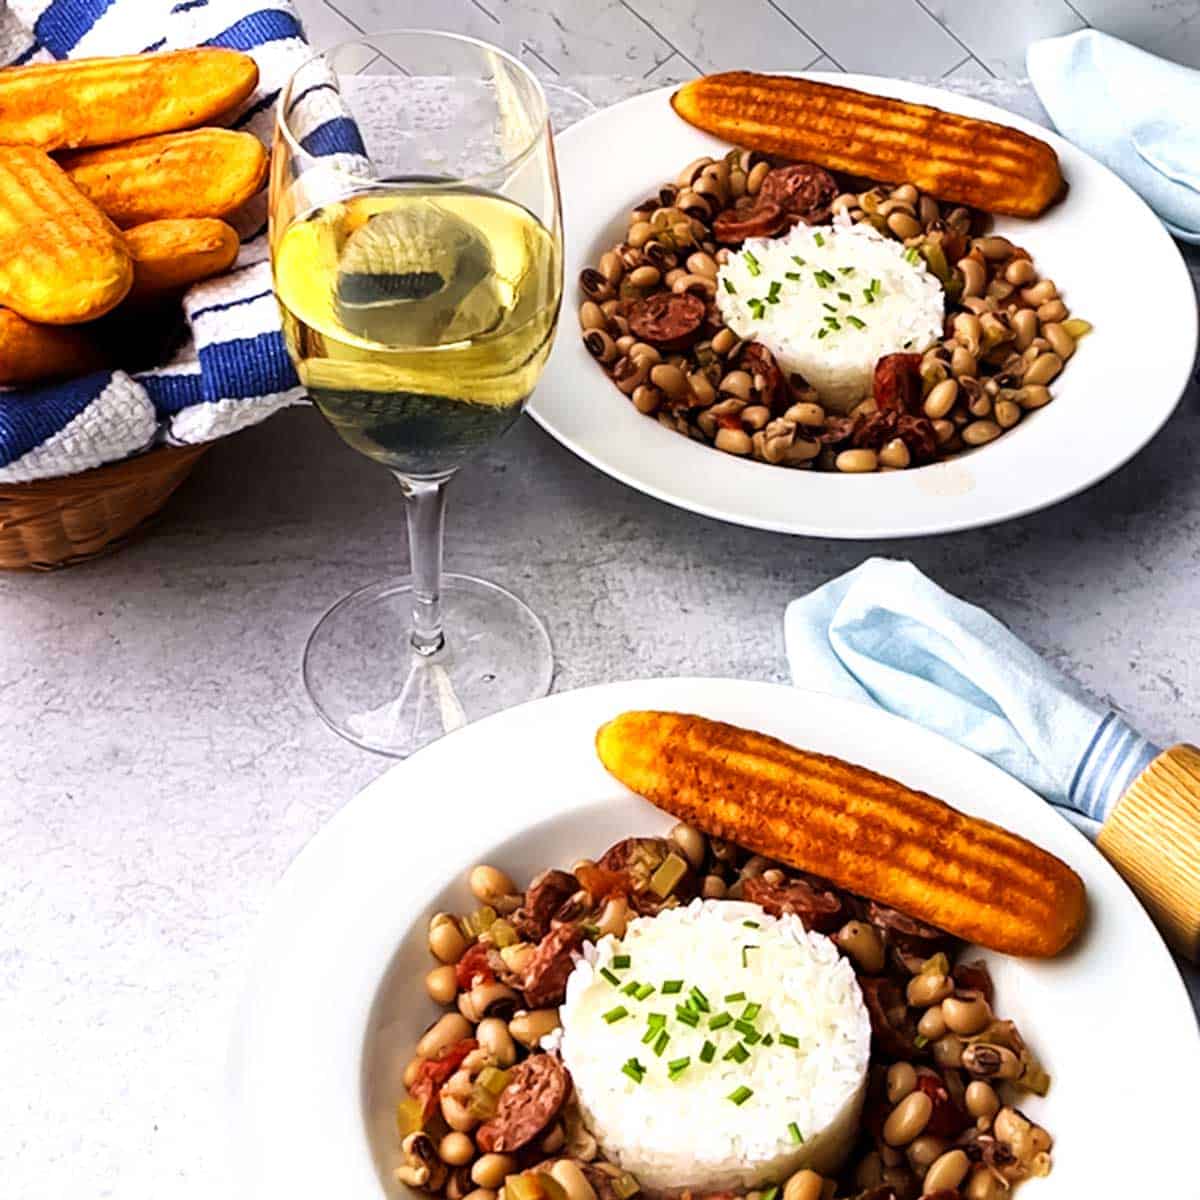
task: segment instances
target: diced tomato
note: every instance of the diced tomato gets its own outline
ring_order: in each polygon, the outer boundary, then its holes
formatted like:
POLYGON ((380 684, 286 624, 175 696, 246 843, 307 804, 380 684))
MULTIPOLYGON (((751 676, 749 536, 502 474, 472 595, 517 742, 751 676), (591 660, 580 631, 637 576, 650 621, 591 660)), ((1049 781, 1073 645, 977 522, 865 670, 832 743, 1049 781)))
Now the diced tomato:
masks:
POLYGON ((445 1049, 439 1058, 422 1062, 417 1074, 417 1078, 409 1088, 410 1095, 421 1103, 423 1119, 428 1121, 435 1111, 442 1087, 457 1070, 468 1055, 479 1046, 475 1039, 467 1038, 445 1049))
POLYGON ((482 983, 489 984, 495 982, 495 974, 488 962, 490 947, 484 943, 476 942, 465 953, 456 966, 456 983, 460 991, 468 991, 477 984, 482 983))
POLYGON ((970 1118, 954 1101, 942 1080, 933 1071, 918 1073, 917 1088, 930 1097, 933 1105, 932 1113, 924 1132, 937 1138, 952 1139, 958 1136, 970 1123, 970 1118))

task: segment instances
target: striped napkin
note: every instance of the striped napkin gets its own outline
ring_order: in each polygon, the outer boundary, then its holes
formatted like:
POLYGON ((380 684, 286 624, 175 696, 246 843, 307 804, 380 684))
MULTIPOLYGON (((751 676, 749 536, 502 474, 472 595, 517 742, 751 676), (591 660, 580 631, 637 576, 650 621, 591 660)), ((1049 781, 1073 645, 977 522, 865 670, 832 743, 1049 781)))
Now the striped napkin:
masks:
MULTIPOLYGON (((249 203, 234 223, 244 241, 238 259, 226 276, 191 287, 182 303, 191 335, 170 362, 143 372, 103 371, 61 384, 0 392, 0 482, 17 482, 68 475, 130 456, 159 443, 190 444, 210 441, 262 420, 303 397, 281 338, 268 258, 265 191, 249 203)), ((229 123, 270 143, 275 99, 292 72, 311 54, 288 0, 11 0, 0 8, 0 63, 12 64, 212 45, 251 53, 261 70, 259 88, 229 123)))
POLYGON ((1116 803, 1160 751, 1112 710, 1081 690, 988 613, 944 591, 909 562, 874 558, 789 604, 785 616, 785 642, 793 683, 798 687, 846 697, 882 708, 937 732, 983 756, 1040 794, 1081 830, 1093 838, 1116 803))

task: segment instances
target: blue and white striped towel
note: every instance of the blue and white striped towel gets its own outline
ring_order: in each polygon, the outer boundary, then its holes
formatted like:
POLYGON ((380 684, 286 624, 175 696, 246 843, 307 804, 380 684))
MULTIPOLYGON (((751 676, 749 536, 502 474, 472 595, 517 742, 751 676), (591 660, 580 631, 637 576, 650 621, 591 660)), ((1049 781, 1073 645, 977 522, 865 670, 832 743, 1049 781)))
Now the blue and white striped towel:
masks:
MULTIPOLYGON (((160 441, 183 445, 210 441, 257 422, 303 398, 279 332, 279 316, 272 292, 266 233, 266 192, 253 199, 235 223, 244 241, 237 261, 227 276, 192 287, 183 301, 191 337, 170 363, 144 372, 103 371, 62 384, 0 393, 0 482, 17 482, 71 474, 137 453, 160 441)), ((260 68, 260 85, 230 124, 253 133, 270 146, 275 97, 290 75, 310 54, 300 25, 287 0, 9 0, 8 7, 0 0, 0 63, 20 63, 212 45, 250 52, 260 68)))
POLYGON ((939 733, 985 757, 1043 796, 1089 836, 1094 836, 1118 799, 1160 751, 1115 713, 1081 691, 988 613, 942 590, 909 562, 874 558, 790 604, 785 615, 785 642, 794 685, 875 705, 939 733))

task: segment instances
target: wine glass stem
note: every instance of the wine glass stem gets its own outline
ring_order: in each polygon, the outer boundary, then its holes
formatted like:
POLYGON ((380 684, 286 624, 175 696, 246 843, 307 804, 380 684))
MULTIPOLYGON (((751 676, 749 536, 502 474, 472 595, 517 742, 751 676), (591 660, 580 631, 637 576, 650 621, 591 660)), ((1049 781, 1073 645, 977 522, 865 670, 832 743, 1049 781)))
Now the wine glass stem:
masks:
POLYGON ((444 645, 440 600, 442 565, 446 478, 435 482, 414 480, 397 475, 405 496, 413 587, 413 618, 411 642, 417 653, 427 657, 436 654, 444 645))

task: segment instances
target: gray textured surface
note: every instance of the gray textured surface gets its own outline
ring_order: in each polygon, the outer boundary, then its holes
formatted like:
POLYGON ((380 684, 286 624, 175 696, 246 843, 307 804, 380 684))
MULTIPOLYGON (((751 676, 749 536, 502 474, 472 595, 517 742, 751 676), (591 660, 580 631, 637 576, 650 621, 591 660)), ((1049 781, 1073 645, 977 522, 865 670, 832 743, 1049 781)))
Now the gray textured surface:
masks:
MULTIPOLYGON (((303 693, 298 667, 305 638, 324 609, 349 589, 405 567, 400 492, 386 475, 345 448, 311 411, 301 409, 213 448, 149 538, 110 559, 54 576, 0 576, 0 747, 7 770, 0 794, 0 1064, 0 1192, 33 1200, 67 1195, 188 1198, 227 1194, 221 1186, 223 1061, 228 1022, 256 913, 287 864, 329 815, 389 764, 342 742, 320 723, 303 693)), ((785 601, 877 552, 908 556, 946 587, 989 608, 1024 638, 1162 743, 1200 733, 1196 562, 1200 556, 1200 389, 1193 387, 1166 431, 1118 475, 1059 508, 992 530, 893 544, 829 544, 727 527, 644 498, 584 466, 526 421, 452 486, 447 563, 512 587, 547 619, 558 655, 558 689, 625 677, 693 673, 785 680, 781 620, 785 601)), ((583 88, 605 100, 637 85, 586 80, 583 88)), ((991 85, 989 95, 1027 109, 1028 97, 991 85)))

